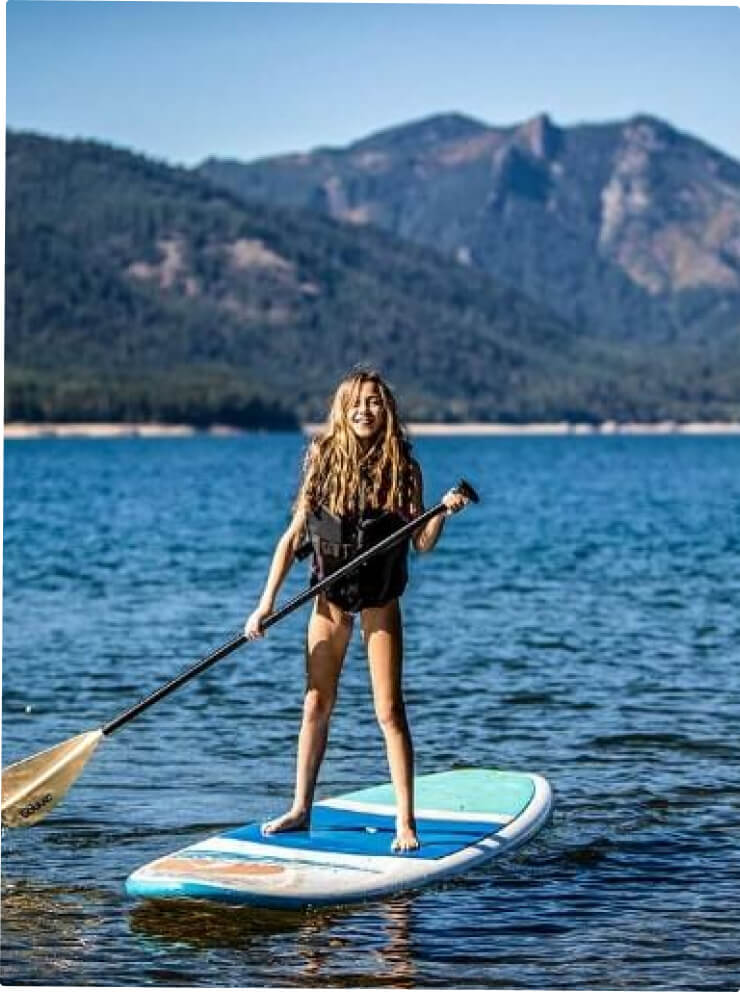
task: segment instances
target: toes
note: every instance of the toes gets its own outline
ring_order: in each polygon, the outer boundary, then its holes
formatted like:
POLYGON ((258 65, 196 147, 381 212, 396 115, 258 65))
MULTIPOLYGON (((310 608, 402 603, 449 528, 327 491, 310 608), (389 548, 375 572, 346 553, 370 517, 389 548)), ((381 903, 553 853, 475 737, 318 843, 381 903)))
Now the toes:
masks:
POLYGON ((293 816, 291 813, 268 821, 260 825, 260 831, 263 836, 269 836, 284 832, 299 832, 309 830, 309 818, 306 816, 293 816))
POLYGON ((392 842, 391 847, 391 853, 403 853, 420 849, 420 844, 417 837, 404 839, 396 837, 392 842))

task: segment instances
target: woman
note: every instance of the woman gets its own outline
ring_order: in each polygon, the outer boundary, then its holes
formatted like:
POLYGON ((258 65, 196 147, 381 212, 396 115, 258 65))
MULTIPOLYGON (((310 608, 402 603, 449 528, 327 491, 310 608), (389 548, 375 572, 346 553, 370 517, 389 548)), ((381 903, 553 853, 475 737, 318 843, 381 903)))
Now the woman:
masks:
MULTIPOLYGON (((339 384, 331 404, 327 428, 310 446, 291 524, 277 543, 262 598, 244 626, 248 639, 262 636, 261 621, 273 611, 277 592, 295 557, 306 547, 306 533, 313 553, 312 584, 330 574, 340 565, 423 512, 421 468, 412 457, 400 423, 394 394, 376 371, 355 369, 339 384)), ((359 612, 363 639, 367 649, 375 711, 384 736, 397 810, 396 833, 391 850, 403 852, 419 848, 413 809, 413 750, 402 693, 402 625, 399 601, 407 581, 406 563, 408 542, 378 556, 316 597, 307 632, 307 684, 298 747, 295 794, 291 810, 262 826, 263 834, 308 829, 316 780, 326 745, 330 718, 355 615, 359 612)), ((415 550, 426 553, 436 545, 445 519, 441 513, 413 534, 415 550)), ((452 489, 443 498, 448 514, 461 510, 468 500, 452 489)))

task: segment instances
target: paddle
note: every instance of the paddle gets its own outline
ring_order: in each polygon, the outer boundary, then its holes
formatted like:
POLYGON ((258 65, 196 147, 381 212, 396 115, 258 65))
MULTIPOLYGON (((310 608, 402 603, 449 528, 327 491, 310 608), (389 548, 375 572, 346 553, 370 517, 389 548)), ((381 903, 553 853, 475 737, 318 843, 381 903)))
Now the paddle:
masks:
MULTIPOLYGON (((110 735, 154 704, 246 643, 248 639, 241 633, 99 728, 76 736, 58 745, 8 766, 2 773, 2 822, 6 827, 29 826, 42 820, 63 797, 81 773, 102 739, 110 735)), ((375 556, 404 540, 434 517, 446 511, 444 503, 440 502, 313 586, 308 588, 263 620, 261 627, 267 629, 375 556)), ((462 480, 455 488, 457 492, 476 504, 480 499, 470 484, 462 480)))

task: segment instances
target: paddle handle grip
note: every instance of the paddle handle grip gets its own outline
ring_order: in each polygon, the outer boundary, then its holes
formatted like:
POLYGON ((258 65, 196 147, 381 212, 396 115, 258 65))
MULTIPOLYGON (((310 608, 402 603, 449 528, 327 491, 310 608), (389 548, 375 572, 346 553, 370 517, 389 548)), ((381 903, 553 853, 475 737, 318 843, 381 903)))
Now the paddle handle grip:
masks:
MULTIPOLYGON (((446 511, 445 503, 441 502, 436 505, 353 559, 324 579, 306 589, 279 609, 270 614, 262 621, 261 629, 265 630, 296 610, 342 578, 354 571, 367 561, 403 541, 434 517, 446 511)), ((119 714, 101 728, 104 735, 108 736, 183 685, 229 655, 247 642, 248 638, 242 632, 233 638, 128 709, 119 714)), ((455 489, 472 502, 480 502, 477 493, 466 480, 461 479, 455 489)))

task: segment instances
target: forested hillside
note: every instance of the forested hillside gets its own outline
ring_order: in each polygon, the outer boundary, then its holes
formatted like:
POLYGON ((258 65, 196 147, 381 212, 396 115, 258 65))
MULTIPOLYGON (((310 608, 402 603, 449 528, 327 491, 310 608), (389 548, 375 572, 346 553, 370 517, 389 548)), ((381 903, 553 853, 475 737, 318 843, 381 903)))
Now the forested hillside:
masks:
POLYGON ((408 418, 438 420, 526 420, 732 416, 735 381, 710 369, 697 388, 693 365, 666 366, 661 355, 590 340, 576 327, 485 273, 382 232, 333 220, 305 210, 250 203, 215 187, 202 176, 94 142, 66 141, 10 132, 7 139, 6 284, 6 419, 156 420, 280 427, 323 415, 327 395, 346 368, 359 361, 377 363, 400 390, 408 418))

